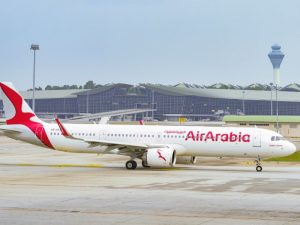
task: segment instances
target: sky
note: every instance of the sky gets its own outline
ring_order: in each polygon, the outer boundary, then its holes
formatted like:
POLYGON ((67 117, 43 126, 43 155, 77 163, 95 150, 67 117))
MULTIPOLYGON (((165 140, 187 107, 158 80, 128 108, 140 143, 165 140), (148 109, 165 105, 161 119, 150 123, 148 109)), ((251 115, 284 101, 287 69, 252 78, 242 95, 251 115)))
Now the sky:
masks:
POLYGON ((36 57, 36 85, 44 88, 46 85, 83 84, 90 79, 98 84, 115 83, 128 83, 132 84, 147 83, 176 84, 182 82, 207 85, 219 82, 241 85, 246 85, 257 82, 266 84, 273 81, 272 67, 267 55, 271 50, 270 46, 275 43, 280 44, 285 55, 281 68, 281 86, 296 82, 300 83, 299 73, 300 31, 300 1, 296 0, 180 0, 51 0, 35 1, 13 0, 9 1, 1 1, 0 14, 0 46, 0 81, 12 81, 19 90, 32 88, 33 52, 29 50, 32 43, 41 45, 36 57))

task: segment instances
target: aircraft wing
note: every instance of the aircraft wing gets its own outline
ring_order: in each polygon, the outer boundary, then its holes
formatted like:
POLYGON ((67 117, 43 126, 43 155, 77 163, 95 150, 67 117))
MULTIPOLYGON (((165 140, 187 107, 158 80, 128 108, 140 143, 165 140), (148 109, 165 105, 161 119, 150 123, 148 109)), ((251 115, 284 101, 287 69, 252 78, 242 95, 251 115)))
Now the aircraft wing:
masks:
POLYGON ((148 145, 142 144, 135 144, 123 142, 110 141, 102 140, 83 139, 80 139, 91 144, 96 144, 108 146, 113 146, 118 147, 116 146, 122 147, 139 148, 145 149, 149 147, 148 145))
POLYGON ((152 147, 165 147, 165 145, 156 145, 154 146, 141 143, 137 144, 130 143, 124 142, 115 141, 101 140, 90 139, 78 138, 71 135, 59 120, 57 117, 55 120, 59 127, 64 137, 84 141, 92 145, 101 145, 118 148, 122 148, 139 149, 146 149, 152 147))

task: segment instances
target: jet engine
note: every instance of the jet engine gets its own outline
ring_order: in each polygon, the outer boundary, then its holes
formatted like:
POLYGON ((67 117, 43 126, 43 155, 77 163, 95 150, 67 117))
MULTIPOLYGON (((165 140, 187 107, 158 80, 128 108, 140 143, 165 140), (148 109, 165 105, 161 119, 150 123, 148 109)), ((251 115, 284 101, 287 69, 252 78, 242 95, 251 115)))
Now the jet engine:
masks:
POLYGON ((172 148, 148 148, 142 158, 143 162, 143 166, 156 167, 171 167, 175 165, 176 161, 176 151, 172 148))
POLYGON ((196 162, 196 156, 177 156, 176 159, 176 163, 179 164, 195 164, 196 162))

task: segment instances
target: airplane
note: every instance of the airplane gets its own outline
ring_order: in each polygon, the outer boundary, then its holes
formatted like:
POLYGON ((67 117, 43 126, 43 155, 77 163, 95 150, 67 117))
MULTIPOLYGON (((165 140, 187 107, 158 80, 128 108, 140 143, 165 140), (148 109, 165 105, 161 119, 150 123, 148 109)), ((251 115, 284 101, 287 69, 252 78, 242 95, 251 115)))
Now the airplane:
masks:
POLYGON ((63 124, 59 119, 55 119, 56 123, 48 123, 44 122, 37 117, 22 97, 10 82, 0 82, 1 92, 6 120, 6 125, 1 125, 0 128, 5 135, 11 138, 55 150, 76 153, 115 154, 124 155, 131 158, 125 163, 126 169, 137 169, 137 164, 136 159, 142 160, 142 167, 148 167, 159 168, 172 167, 176 164, 194 164, 197 156, 214 157, 230 157, 249 158, 256 159, 256 171, 262 171, 261 159, 273 157, 278 157, 290 155, 296 151, 295 145, 283 138, 283 136, 273 131, 254 127, 218 127, 196 126, 171 126, 149 125, 121 125, 99 124, 63 124))

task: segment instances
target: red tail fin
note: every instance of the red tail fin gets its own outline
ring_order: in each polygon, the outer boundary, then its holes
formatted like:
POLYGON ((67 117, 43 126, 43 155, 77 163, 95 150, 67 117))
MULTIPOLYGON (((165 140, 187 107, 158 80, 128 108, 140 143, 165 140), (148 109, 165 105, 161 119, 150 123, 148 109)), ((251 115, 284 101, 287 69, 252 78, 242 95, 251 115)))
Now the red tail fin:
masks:
POLYGON ((16 91, 11 83, 4 83, 0 82, 0 85, 2 92, 1 91, 4 106, 5 116, 7 120, 6 121, 7 124, 23 124, 27 123, 36 122, 41 123, 42 121, 38 119, 28 105, 24 100, 20 94, 16 91))
POLYGON ((6 83, 0 82, 1 92, 4 106, 4 110, 6 119, 6 123, 9 125, 23 125, 30 129, 42 143, 51 148, 53 147, 48 137, 44 127, 44 123, 36 116, 22 97, 15 89, 11 83, 6 83))

